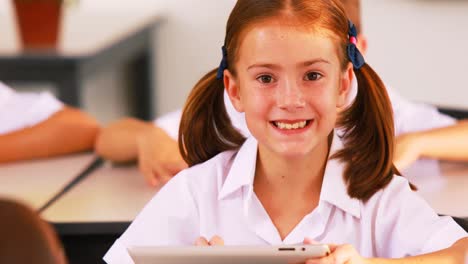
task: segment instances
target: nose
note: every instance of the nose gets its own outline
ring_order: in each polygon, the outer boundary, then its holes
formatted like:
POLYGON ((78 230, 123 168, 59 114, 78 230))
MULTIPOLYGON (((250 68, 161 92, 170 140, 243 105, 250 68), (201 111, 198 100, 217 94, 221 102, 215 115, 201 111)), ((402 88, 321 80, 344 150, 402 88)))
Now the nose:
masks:
POLYGON ((282 109, 290 111, 293 111, 297 109, 305 107, 305 101, 303 93, 300 86, 294 81, 289 80, 285 80, 282 85, 278 86, 277 95, 277 106, 282 109))

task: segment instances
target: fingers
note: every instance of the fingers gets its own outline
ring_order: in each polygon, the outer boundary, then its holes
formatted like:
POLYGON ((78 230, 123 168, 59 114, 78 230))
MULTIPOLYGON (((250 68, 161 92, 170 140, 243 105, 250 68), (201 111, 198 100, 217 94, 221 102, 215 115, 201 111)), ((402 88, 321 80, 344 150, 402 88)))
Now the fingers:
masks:
POLYGON ((310 259, 305 262, 305 264, 338 264, 335 259, 334 259, 332 255, 329 256, 321 258, 314 259, 310 259))
POLYGON ((187 168, 188 166, 186 162, 181 158, 179 159, 166 164, 165 165, 166 170, 167 174, 172 175, 172 176, 187 168))
POLYGON ((206 238, 202 237, 198 237, 200 238, 197 238, 194 244, 196 246, 209 246, 209 244, 206 238))
POLYGON ((159 182, 156 176, 154 175, 152 167, 146 162, 144 160, 140 159, 138 162, 139 167, 139 171, 143 174, 145 180, 150 186, 154 187, 158 185, 159 183, 159 182))
POLYGON ((169 181, 172 177, 187 166, 178 151, 177 142, 172 139, 159 128, 151 127, 151 130, 145 130, 143 134, 142 132, 137 139, 138 153, 138 160, 139 168, 147 183, 152 186, 162 185, 169 181))
POLYGON ((153 174, 156 179, 162 184, 164 184, 168 182, 168 181, 175 175, 167 171, 167 169, 161 166, 157 165, 155 165, 153 170, 153 174))
POLYGON ((224 242, 222 238, 218 236, 214 236, 214 238, 213 236, 209 242, 210 245, 215 246, 223 246, 224 244, 224 242))
POLYGON ((151 186, 156 187, 157 185, 161 185, 166 183, 175 175, 167 170, 167 169, 160 165, 156 163, 152 163, 146 160, 142 159, 139 163, 139 169, 140 171, 143 175, 147 183, 151 186))
POLYGON ((307 238, 304 238, 303 244, 308 245, 312 245, 319 244, 318 242, 312 239, 305 237, 307 238))
POLYGON ((357 253, 352 245, 347 244, 343 245, 339 245, 329 244, 330 249, 332 253, 325 257, 314 259, 307 260, 305 264, 336 264, 357 263, 361 263, 362 259, 358 253, 357 253))
POLYGON ((210 241, 206 241, 208 240, 204 237, 198 237, 194 244, 196 246, 223 246, 224 244, 224 242, 222 238, 218 236, 213 236, 210 241))

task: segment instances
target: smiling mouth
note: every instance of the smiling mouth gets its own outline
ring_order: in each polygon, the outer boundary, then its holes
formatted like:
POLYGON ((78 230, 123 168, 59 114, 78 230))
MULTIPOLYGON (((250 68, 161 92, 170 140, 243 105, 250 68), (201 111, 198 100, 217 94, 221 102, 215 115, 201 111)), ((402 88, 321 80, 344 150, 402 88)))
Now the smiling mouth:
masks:
POLYGON ((308 120, 304 120, 295 122, 294 123, 277 121, 271 121, 270 123, 276 127, 276 128, 284 130, 291 130, 302 129, 306 127, 311 123, 312 119, 308 120))

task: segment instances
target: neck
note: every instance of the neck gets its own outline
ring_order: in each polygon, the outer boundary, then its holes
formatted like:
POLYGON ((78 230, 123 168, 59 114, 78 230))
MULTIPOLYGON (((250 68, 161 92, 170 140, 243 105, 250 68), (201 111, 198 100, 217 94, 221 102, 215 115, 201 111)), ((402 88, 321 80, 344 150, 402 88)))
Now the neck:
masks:
POLYGON ((257 165, 255 175, 254 184, 256 192, 273 193, 280 195, 283 197, 301 196, 305 195, 309 197, 311 193, 319 194, 321 189, 325 167, 327 162, 330 143, 330 140, 323 142, 316 146, 312 152, 307 155, 299 157, 284 157, 271 152, 259 146, 259 151, 257 159, 257 165))

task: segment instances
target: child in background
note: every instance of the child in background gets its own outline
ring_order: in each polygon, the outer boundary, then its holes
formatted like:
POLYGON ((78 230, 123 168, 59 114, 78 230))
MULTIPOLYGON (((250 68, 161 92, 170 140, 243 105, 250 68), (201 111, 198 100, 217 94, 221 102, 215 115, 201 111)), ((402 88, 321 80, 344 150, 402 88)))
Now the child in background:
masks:
POLYGON ((0 163, 50 157, 93 149, 96 137, 99 131, 99 126, 96 120, 80 110, 65 106, 61 103, 49 93, 45 92, 39 93, 18 93, 8 87, 0 82, 0 163))
POLYGON ((331 245, 332 254, 306 263, 462 263, 468 248, 468 234, 449 217, 440 217, 412 190, 407 180, 397 175, 393 163, 394 135, 391 105, 384 86, 379 77, 365 61, 356 46, 356 28, 348 20, 340 2, 333 0, 238 0, 227 23, 222 62, 219 67, 206 74, 194 87, 185 105, 181 121, 179 139, 182 156, 189 166, 169 181, 145 207, 122 236, 116 241, 104 258, 107 263, 133 263, 127 252, 128 247, 175 245, 270 245, 308 243, 312 241, 331 245), (243 113, 251 135, 246 139, 230 122, 223 101, 225 88, 234 109, 243 113), (346 98, 351 86, 354 71, 359 87, 355 99, 348 107, 346 98))
POLYGON ((67 262, 64 250, 59 239, 52 226, 45 221, 32 209, 20 203, 9 200, 0 199, 0 219, 2 219, 0 227, 0 234, 3 236, 0 240, 0 263, 25 264, 66 264, 67 262))
MULTIPOLYGON (((103 129, 98 137, 96 144, 96 152, 105 158, 115 162, 125 162, 138 160, 140 170, 149 184, 154 186, 161 182, 165 182, 182 169, 187 167, 178 150, 176 141, 179 127, 181 111, 176 111, 157 119, 154 123, 149 123, 135 119, 127 118, 116 122, 103 129)), ((435 107, 423 104, 413 103, 403 98, 393 90, 387 87, 395 118, 396 150, 394 161, 397 167, 402 170, 410 166, 413 162, 421 157, 440 159, 468 160, 468 147, 456 143, 467 136, 465 130, 453 125, 457 122, 451 117, 439 113, 435 107), (449 131, 437 128, 448 126, 449 131), (454 132, 458 137, 452 137, 454 132)), ((367 38, 361 32, 360 0, 341 0, 349 17, 355 23, 359 33, 357 46, 364 55, 367 49, 367 38)), ((225 94, 224 100, 227 111, 233 125, 247 137, 250 133, 245 124, 244 116, 236 112, 225 94)), ((357 90, 357 85, 353 77, 353 84, 347 100, 352 103, 357 90)))

